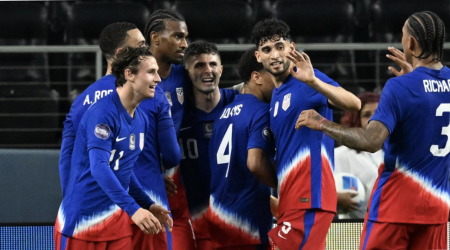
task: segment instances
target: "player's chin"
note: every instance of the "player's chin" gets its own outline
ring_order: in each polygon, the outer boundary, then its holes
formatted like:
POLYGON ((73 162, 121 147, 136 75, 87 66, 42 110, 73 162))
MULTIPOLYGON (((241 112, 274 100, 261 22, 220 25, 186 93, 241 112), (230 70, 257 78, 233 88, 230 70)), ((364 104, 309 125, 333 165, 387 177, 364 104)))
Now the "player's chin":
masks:
POLYGON ((146 98, 153 98, 155 95, 155 88, 153 87, 154 88, 150 88, 148 89, 146 94, 146 98))

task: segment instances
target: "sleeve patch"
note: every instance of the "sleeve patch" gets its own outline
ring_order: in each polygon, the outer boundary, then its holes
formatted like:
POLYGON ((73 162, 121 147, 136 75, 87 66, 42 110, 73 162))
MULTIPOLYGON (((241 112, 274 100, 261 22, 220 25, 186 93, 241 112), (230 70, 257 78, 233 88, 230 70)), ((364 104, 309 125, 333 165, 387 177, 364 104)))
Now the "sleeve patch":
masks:
POLYGON ((98 124, 95 128, 94 132, 95 136, 101 139, 106 139, 110 136, 111 132, 110 128, 107 125, 103 124, 98 124))

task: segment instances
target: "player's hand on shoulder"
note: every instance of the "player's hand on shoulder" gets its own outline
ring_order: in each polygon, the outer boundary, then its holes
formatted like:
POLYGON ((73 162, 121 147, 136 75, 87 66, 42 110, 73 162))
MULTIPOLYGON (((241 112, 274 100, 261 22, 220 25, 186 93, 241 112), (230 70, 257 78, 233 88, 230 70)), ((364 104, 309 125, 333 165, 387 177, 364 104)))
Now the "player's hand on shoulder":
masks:
POLYGON ((304 82, 310 86, 314 84, 315 82, 315 77, 314 70, 311 63, 309 56, 305 53, 303 52, 301 53, 295 50, 293 50, 287 57, 293 64, 296 68, 294 71, 294 67, 291 67, 290 70, 291 75, 300 81, 304 82))
POLYGON ((305 126, 311 129, 315 130, 319 130, 318 126, 324 118, 314 110, 310 109, 311 110, 306 110, 302 111, 297 120, 295 125, 295 129, 299 129, 303 126, 305 126))
POLYGON ((167 195, 171 197, 175 194, 177 193, 177 187, 173 180, 168 176, 167 175, 163 175, 164 182, 167 195))
POLYGON ((340 193, 338 192, 337 194, 338 200, 337 202, 339 207, 341 208, 344 213, 350 212, 356 210, 359 203, 352 200, 352 198, 356 196, 358 194, 354 193, 346 192, 340 193))
MULTIPOLYGON (((156 204, 153 204, 149 209, 152 214, 158 219, 161 224, 164 225, 168 226, 170 232, 172 232, 173 225, 173 221, 171 217, 169 216, 170 212, 171 211, 169 211, 160 205, 156 204)), ((165 227, 163 225, 162 229, 163 232, 165 232, 165 227)))
POLYGON ((387 54, 386 57, 390 59, 396 63, 401 67, 401 71, 399 71, 395 68, 391 66, 387 68, 396 76, 400 76, 409 73, 413 71, 413 68, 411 64, 407 62, 404 53, 397 49, 393 47, 388 47, 389 52, 393 53, 391 54, 393 55, 387 54))
POLYGON ((156 234, 160 232, 162 227, 160 223, 156 217, 149 211, 145 209, 141 208, 139 208, 133 215, 131 218, 136 225, 146 234, 156 234))

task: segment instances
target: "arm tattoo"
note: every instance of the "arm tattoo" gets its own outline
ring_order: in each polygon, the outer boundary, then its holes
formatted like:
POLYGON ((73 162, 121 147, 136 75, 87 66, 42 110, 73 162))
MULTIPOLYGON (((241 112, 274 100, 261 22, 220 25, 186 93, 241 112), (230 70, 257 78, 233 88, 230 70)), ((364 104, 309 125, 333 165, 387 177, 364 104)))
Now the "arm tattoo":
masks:
POLYGON ((339 143, 351 148, 364 151, 375 152, 381 148, 385 140, 389 134, 389 132, 382 122, 374 121, 371 122, 366 129, 360 128, 352 128, 346 127, 336 123, 330 121, 326 121, 322 123, 321 130, 327 134, 333 139, 339 143))

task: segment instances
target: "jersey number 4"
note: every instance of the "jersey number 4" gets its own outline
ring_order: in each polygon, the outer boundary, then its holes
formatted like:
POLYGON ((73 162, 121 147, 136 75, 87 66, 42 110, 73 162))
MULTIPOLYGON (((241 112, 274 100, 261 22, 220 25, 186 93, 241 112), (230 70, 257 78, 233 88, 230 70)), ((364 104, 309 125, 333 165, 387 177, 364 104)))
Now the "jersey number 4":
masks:
POLYGON ((229 176, 228 175, 230 164, 230 158, 232 150, 232 136, 233 124, 230 124, 220 144, 218 151, 216 155, 217 160, 217 164, 228 164, 228 165, 225 178, 229 176), (228 154, 225 154, 225 152, 228 147, 228 154))
MULTIPOLYGON (((432 145, 430 148, 430 152, 435 156, 441 157, 445 157, 450 151, 450 122, 449 120, 449 125, 445 127, 442 127, 441 135, 446 135, 448 138, 444 148, 439 148, 439 145, 432 145)), ((436 112, 436 116, 443 116, 444 111, 445 112, 450 112, 450 104, 448 103, 443 103, 437 108, 436 112)))

